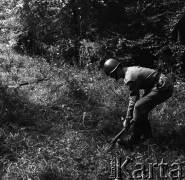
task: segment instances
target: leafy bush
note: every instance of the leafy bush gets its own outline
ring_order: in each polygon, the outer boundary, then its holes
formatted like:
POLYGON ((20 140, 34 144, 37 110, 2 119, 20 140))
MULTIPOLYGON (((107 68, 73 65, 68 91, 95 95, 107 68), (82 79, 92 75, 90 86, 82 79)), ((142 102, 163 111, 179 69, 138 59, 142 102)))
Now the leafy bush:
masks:
POLYGON ((175 73, 183 73, 184 65, 183 59, 184 55, 183 45, 179 45, 173 42, 172 32, 176 24, 183 13, 184 1, 151 1, 134 1, 130 2, 122 1, 87 1, 83 2, 79 1, 49 1, 45 0, 39 1, 35 0, 31 1, 21 0, 23 1, 3 2, 5 7, 10 10, 3 13, 6 19, 10 17, 11 21, 6 20, 4 30, 14 26, 14 31, 10 34, 11 44, 17 43, 17 49, 32 54, 43 55, 51 63, 59 65, 66 63, 77 66, 93 68, 97 66, 102 67, 105 60, 113 57, 125 62, 126 65, 140 65, 159 69, 162 71, 172 71, 175 73), (171 54, 170 63, 165 56, 167 55, 164 49, 170 49, 171 54), (172 69, 168 68, 169 65, 175 67, 172 69))
MULTIPOLYGON (((44 13, 46 6, 49 1, 35 1, 28 2, 34 13, 34 6, 38 5, 39 18, 38 22, 42 25, 40 29, 38 24, 33 24, 38 28, 37 39, 41 34, 41 40, 34 39, 37 48, 43 47, 47 52, 50 60, 56 62, 49 64, 41 57, 34 58, 27 56, 19 55, 12 51, 9 46, 5 46, 9 50, 3 52, 0 57, 1 63, 1 87, 0 96, 1 116, 0 141, 1 171, 0 178, 5 179, 59 179, 77 179, 98 180, 109 179, 110 171, 110 163, 112 156, 119 155, 125 157, 129 156, 133 157, 134 164, 141 161, 146 162, 155 163, 164 158, 169 162, 184 162, 184 149, 185 145, 184 138, 184 83, 177 79, 175 90, 173 97, 164 103, 155 108, 151 115, 151 119, 154 135, 154 139, 149 142, 145 142, 133 148, 135 149, 116 148, 109 152, 105 152, 106 145, 119 131, 123 127, 119 117, 125 117, 128 103, 128 91, 121 81, 117 83, 113 80, 107 77, 95 67, 91 67, 87 66, 89 62, 84 64, 84 69, 73 67, 65 64, 57 63, 57 57, 64 61, 60 54, 64 55, 66 50, 66 57, 72 58, 67 52, 79 43, 79 39, 76 40, 71 38, 63 39, 52 44, 42 44, 47 31, 42 34, 41 32, 48 28, 47 23, 42 20, 42 12, 51 21, 53 12, 51 9, 46 13, 44 13), (59 46, 61 41, 64 46, 59 46), (38 79, 42 79, 42 81, 34 81, 38 79), (27 85, 18 86, 23 83, 27 85), (51 11, 51 14, 46 14, 51 11)), ((128 65, 138 63, 139 56, 137 48, 149 53, 157 59, 154 62, 154 66, 158 66, 160 61, 162 71, 181 71, 181 62, 184 52, 184 47, 158 35, 159 31, 154 34, 150 32, 146 34, 141 32, 137 33, 138 39, 135 39, 134 34, 115 34, 111 32, 99 43, 103 45, 103 53, 98 57, 102 62, 107 58, 112 57, 116 57, 123 61, 128 65), (168 65, 177 65, 180 63, 176 70, 168 65), (172 60, 170 63, 167 61, 169 52, 172 60)), ((157 11, 156 6, 160 5, 160 11, 165 10, 165 7, 177 9, 175 5, 178 1, 162 1, 162 5, 157 1, 139 1, 124 1, 128 5, 127 9, 131 30, 136 29, 138 23, 136 21, 132 24, 133 19, 132 14, 136 16, 141 12, 149 13, 151 9, 157 11)), ((86 50, 87 44, 82 45, 82 59, 92 60, 95 55, 94 46, 88 51, 86 50)), ((124 2, 120 1, 106 1, 106 7, 109 7, 109 13, 112 9, 110 3, 116 10, 117 6, 113 3, 124 2)), ((158 21, 160 18, 155 19, 155 11, 150 21, 158 21)), ((109 15, 109 20, 113 18, 116 14, 109 15)), ((142 22, 143 15, 137 17, 142 22)), ((111 25, 119 23, 111 20, 111 25)), ((29 39, 25 28, 25 37, 29 39)), ((111 27, 112 31, 119 27, 111 27)), ((148 28, 148 22, 143 26, 148 28)), ((37 20, 36 13, 33 17, 37 20)), ((172 16, 167 16, 168 21, 172 16)), ((32 45, 26 40, 27 45, 32 45)), ((53 32, 52 28, 47 32, 53 32)), ((165 32, 168 32, 168 25, 165 32)), ((100 6, 100 1, 96 1, 100 6)), ((36 29, 32 28, 29 32, 36 29)), ((141 28, 142 23, 138 25, 141 28)), ((52 7, 54 6, 53 0, 52 7)))

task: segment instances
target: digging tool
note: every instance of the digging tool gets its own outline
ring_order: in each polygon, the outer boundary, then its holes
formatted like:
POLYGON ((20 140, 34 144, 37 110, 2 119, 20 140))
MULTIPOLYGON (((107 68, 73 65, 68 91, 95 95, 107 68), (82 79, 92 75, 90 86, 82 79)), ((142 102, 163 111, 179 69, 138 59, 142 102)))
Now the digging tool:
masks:
POLYGON ((115 144, 119 137, 121 137, 122 134, 128 130, 133 122, 131 119, 130 125, 128 129, 123 128, 114 138, 109 144, 106 148, 106 151, 110 150, 115 144))

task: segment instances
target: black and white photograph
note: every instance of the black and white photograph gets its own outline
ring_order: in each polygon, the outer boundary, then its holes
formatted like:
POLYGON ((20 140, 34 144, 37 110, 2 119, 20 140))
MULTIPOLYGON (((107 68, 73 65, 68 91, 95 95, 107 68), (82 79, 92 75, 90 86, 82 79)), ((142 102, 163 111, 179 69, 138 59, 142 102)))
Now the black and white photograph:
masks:
POLYGON ((0 0, 0 180, 185 180, 185 0, 0 0))

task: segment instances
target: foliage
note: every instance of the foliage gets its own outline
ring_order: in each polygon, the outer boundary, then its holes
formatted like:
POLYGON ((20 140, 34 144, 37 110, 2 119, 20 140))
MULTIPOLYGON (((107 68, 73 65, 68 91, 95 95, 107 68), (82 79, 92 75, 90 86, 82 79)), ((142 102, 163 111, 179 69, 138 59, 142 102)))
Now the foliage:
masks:
MULTIPOLYGON (((142 162, 151 163, 158 163, 163 157, 168 163, 184 162, 184 151, 185 147, 184 136, 184 86, 184 82, 177 80, 173 97, 164 103, 156 107, 150 116, 154 137, 150 142, 143 142, 132 149, 126 149, 118 147, 109 152, 105 152, 106 144, 118 133, 122 126, 121 116, 125 117, 128 101, 128 92, 122 81, 116 82, 106 77, 102 71, 97 69, 97 65, 89 61, 103 60, 110 57, 116 57, 128 65, 143 63, 148 67, 147 61, 139 61, 140 57, 148 53, 153 61, 152 65, 166 72, 174 71, 178 73, 182 72, 184 53, 184 46, 173 42, 169 38, 165 38, 162 34, 170 35, 170 28, 174 27, 171 23, 172 15, 167 14, 156 17, 156 13, 165 12, 168 7, 174 14, 173 23, 178 22, 178 17, 182 12, 183 1, 139 1, 135 0, 129 1, 88 1, 84 3, 80 1, 62 1, 67 4, 61 7, 65 16, 60 16, 60 10, 47 9, 49 3, 49 7, 58 7, 60 1, 34 1, 27 3, 32 10, 26 9, 29 21, 35 25, 30 28, 27 22, 22 20, 23 26, 19 24, 16 30, 11 27, 8 32, 3 34, 7 43, 10 39, 9 33, 16 34, 14 39, 24 37, 21 45, 23 49, 27 46, 27 51, 32 53, 32 47, 34 51, 46 50, 47 57, 51 62, 40 56, 31 57, 23 54, 18 54, 11 49, 11 44, 0 44, 1 51, 0 56, 1 84, 0 99, 1 113, 0 144, 0 178, 8 180, 23 179, 38 179, 42 180, 53 179, 77 180, 81 179, 104 180, 110 179, 110 162, 113 156, 117 155, 133 157, 134 163, 142 162), (110 26, 111 31, 105 37, 105 32, 101 31, 102 39, 96 37, 100 41, 93 42, 89 40, 75 39, 77 34, 69 30, 70 26, 61 23, 65 18, 71 22, 73 18, 66 18, 68 10, 72 8, 74 3, 83 9, 84 17, 90 18, 82 25, 89 33, 87 38, 95 38, 101 28, 105 30, 110 26), (68 57, 76 53, 75 46, 80 46, 80 59, 83 69, 65 63, 64 57, 73 64, 75 56, 68 57), (123 5, 126 10, 123 18, 127 17, 127 25, 122 24, 123 19, 115 21, 116 13, 111 13, 113 8, 123 8, 123 5), (92 9, 87 16, 85 12, 90 2, 103 12, 95 14, 97 18, 93 19, 93 28, 88 24, 96 9, 92 9), (151 23, 158 22, 157 29, 153 28, 147 34, 145 28, 151 23), (28 32, 35 32, 33 40, 34 47, 30 46, 28 32), (125 34, 121 34, 120 28, 129 25, 129 30, 125 29, 125 34), (149 21, 143 27, 141 22, 147 17, 149 21), (64 32, 60 29, 54 27, 64 26, 64 32), (51 20, 56 16, 58 17, 58 22, 51 20), (135 35, 133 31, 138 26, 138 31, 135 35), (161 25, 164 32, 159 31, 161 25), (143 51, 138 55, 138 49, 143 51), (52 26, 47 25, 48 20, 52 26), (123 3, 119 7, 117 3, 123 3), (180 9, 177 13, 175 8, 180 9), (166 19, 161 20, 161 16, 166 19), (171 58, 170 63, 167 58, 171 58), (143 32, 139 30, 143 28, 143 32), (92 29, 97 26, 97 29, 92 29)), ((10 14, 3 12, 3 17, 7 23, 10 16, 16 17, 16 23, 19 19, 13 9, 10 14)), ((16 3, 14 7, 22 11, 28 1, 19 1, 18 5, 15 1, 9 1, 16 3)), ((11 8, 9 2, 3 1, 3 6, 11 8)))
POLYGON ((16 54, 9 50, 4 50, 1 56, 1 107, 1 125, 0 134, 2 151, 0 152, 2 167, 2 179, 38 179, 42 180, 51 179, 98 179, 98 180, 109 179, 110 171, 110 162, 113 156, 117 154, 124 156, 133 156, 135 163, 139 158, 145 162, 157 162, 160 158, 164 158, 169 163, 176 160, 183 161, 185 144, 183 139, 184 135, 184 84, 181 82, 176 83, 174 95, 171 99, 155 108, 150 117, 155 138, 148 145, 143 143, 134 150, 123 149, 119 148, 106 153, 104 152, 107 143, 115 136, 122 126, 120 118, 125 116, 128 102, 128 91, 121 80, 117 83, 105 76, 101 71, 93 70, 89 71, 88 68, 81 70, 77 68, 66 65, 59 68, 48 64, 44 59, 38 58, 33 58, 16 54), (32 79, 45 77, 45 81, 36 82, 32 79), (17 84, 21 84, 26 81, 30 82, 28 84, 18 87, 17 84))
POLYGON ((43 59, 19 55, 5 48, 1 57, 1 91, 0 95, 1 99, 1 130, 0 128, 1 147, 0 156, 3 157, 0 162, 3 164, 1 168, 2 173, 1 175, 2 179, 38 179, 42 180, 51 179, 99 179, 109 179, 110 171, 110 162, 113 155, 133 156, 135 163, 139 158, 145 162, 157 162, 161 157, 170 163, 177 160, 181 162, 184 158, 184 150, 185 144, 183 139, 184 135, 184 85, 181 81, 176 84, 173 97, 166 102, 156 107, 150 117, 155 138, 148 144, 143 143, 134 150, 122 149, 120 147, 109 152, 105 153, 106 144, 117 134, 122 125, 120 120, 121 116, 125 117, 128 100, 128 92, 122 81, 116 82, 106 77, 101 71, 85 69, 81 70, 67 65, 60 67, 50 65, 43 59), (26 81, 29 83, 20 87, 16 85, 26 81), (33 79, 45 79, 46 80, 38 82, 33 79))
MULTIPOLYGON (((106 58, 114 57, 126 63, 126 65, 138 65, 160 69, 164 71, 169 64, 174 66, 173 73, 181 73, 184 66, 183 58, 184 54, 183 50, 176 52, 176 45, 173 41, 172 34, 175 25, 179 20, 183 13, 184 1, 180 0, 176 1, 141 1, 136 0, 132 1, 98 1, 100 0, 80 2, 80 0, 60 1, 49 1, 45 0, 39 1, 35 0, 31 1, 24 0, 14 2, 16 8, 20 7, 18 13, 19 21, 19 33, 16 37, 17 45, 17 49, 32 54, 44 55, 48 62, 53 63, 62 64, 66 63, 83 67, 93 63, 101 68, 106 58), (170 49, 171 55, 170 62, 166 62, 163 49, 170 49)), ((169 73, 172 69, 167 68, 169 73)))

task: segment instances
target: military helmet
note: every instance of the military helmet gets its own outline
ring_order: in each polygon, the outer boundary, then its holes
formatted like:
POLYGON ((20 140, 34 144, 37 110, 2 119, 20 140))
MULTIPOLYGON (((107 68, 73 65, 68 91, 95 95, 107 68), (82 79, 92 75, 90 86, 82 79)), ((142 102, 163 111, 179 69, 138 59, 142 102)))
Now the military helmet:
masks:
POLYGON ((104 64, 104 70, 106 75, 110 75, 112 73, 116 70, 120 63, 120 62, 114 59, 108 59, 104 64))

